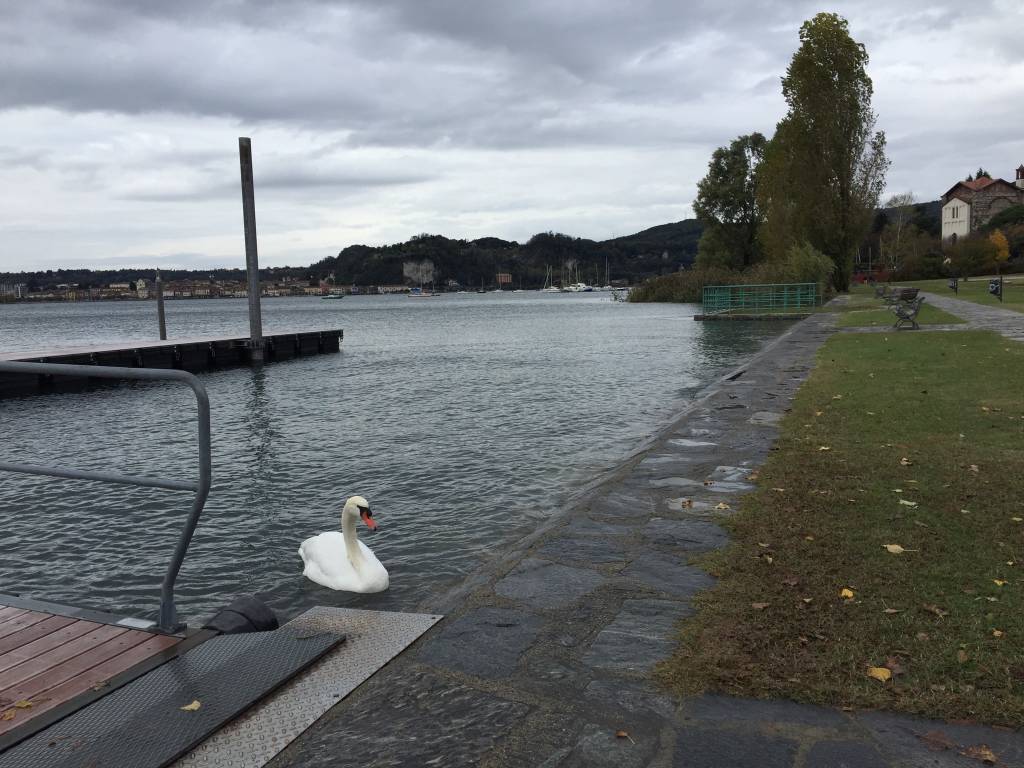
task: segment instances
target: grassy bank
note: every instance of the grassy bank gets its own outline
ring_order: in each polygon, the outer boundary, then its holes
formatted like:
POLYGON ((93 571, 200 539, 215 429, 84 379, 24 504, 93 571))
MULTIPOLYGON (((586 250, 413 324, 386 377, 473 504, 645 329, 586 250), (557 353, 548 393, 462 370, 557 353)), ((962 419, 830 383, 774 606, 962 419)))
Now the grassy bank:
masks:
POLYGON ((757 490, 742 501, 739 514, 725 522, 735 543, 701 562, 720 579, 716 588, 700 597, 698 615, 685 625, 678 654, 658 671, 662 680, 683 695, 711 689, 737 695, 778 696, 822 704, 893 709, 931 716, 1019 726, 1024 722, 1024 482, 1024 347, 987 332, 953 332, 938 334, 857 334, 834 336, 821 350, 816 368, 784 420, 777 450, 758 473, 757 490))

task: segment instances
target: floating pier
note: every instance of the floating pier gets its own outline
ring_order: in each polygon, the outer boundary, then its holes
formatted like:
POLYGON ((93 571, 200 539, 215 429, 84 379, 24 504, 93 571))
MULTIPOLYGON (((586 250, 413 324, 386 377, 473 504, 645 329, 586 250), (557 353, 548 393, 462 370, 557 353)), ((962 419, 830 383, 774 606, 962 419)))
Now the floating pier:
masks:
MULTIPOLYGON (((218 368, 248 365, 255 361, 251 340, 247 337, 204 337, 152 342, 132 342, 44 351, 0 353, 0 361, 15 362, 37 362, 82 365, 175 369, 197 372, 218 368)), ((277 361, 298 357, 339 352, 344 333, 340 329, 269 334, 262 338, 263 361, 277 361)), ((0 373, 0 398, 42 392, 81 389, 89 379, 63 378, 7 373, 0 373)))

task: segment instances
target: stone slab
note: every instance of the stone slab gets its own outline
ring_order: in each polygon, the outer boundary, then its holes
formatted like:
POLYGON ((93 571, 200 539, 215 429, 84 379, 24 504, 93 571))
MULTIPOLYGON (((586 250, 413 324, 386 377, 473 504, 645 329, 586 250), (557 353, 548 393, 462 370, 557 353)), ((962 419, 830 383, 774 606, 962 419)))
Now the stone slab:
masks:
POLYGON ((591 570, 567 566, 535 558, 529 558, 524 560, 495 586, 495 592, 501 596, 522 601, 532 606, 542 608, 560 608, 570 605, 589 592, 606 582, 605 578, 591 570))
POLYGON ((748 419, 748 423, 761 426, 775 426, 780 422, 784 415, 784 413, 768 411, 760 411, 755 413, 748 419))
POLYGON ((675 547, 690 552, 702 552, 720 548, 728 542, 728 533, 718 525, 710 521, 695 519, 675 520, 659 518, 653 518, 641 530, 643 536, 653 543, 675 547))
POLYGON ((709 588, 714 584, 714 579, 703 570, 685 564, 677 558, 653 552, 649 552, 635 558, 631 564, 620 573, 624 576, 636 580, 654 589, 684 598, 692 597, 696 592, 709 588))
POLYGON ((862 740, 834 740, 818 742, 812 745, 804 761, 804 768, 888 768, 889 763, 883 759, 873 744, 862 740))
POLYGON ((597 538, 574 538, 560 537, 548 542, 534 553, 537 557, 588 564, 624 564, 626 560, 625 544, 619 539, 597 538))
POLYGON ((632 599, 624 601, 622 610, 610 624, 598 634, 584 658, 582 663, 597 669, 636 673, 645 672, 671 654, 677 643, 677 625, 680 620, 693 614, 692 609, 682 603, 673 601, 632 599))
POLYGON ((479 677, 496 678, 507 676, 515 670, 521 654, 534 642, 544 623, 539 617, 521 610, 490 607, 485 607, 470 612, 444 625, 442 631, 430 638, 419 653, 419 660, 432 665, 456 670, 479 677))
POLYGON ((827 728, 839 728, 851 725, 849 720, 841 711, 782 700, 765 700, 740 698, 714 694, 706 694, 687 700, 684 710, 684 717, 688 720, 715 722, 781 724, 827 728))
POLYGON ((642 734, 638 732, 629 732, 632 739, 616 737, 614 728, 587 723, 568 760, 561 764, 566 768, 645 768, 657 749, 658 741, 656 733, 650 734, 642 734))
POLYGON ((275 767, 334 768, 341 766, 373 766, 377 768, 396 768, 408 766, 474 766, 529 713, 531 707, 442 679, 433 674, 403 667, 401 673, 378 677, 365 685, 355 706, 333 709, 304 734, 303 738, 278 757, 275 767))
POLYGON ((658 693, 649 685, 622 681, 594 680, 585 687, 584 694, 586 698, 599 704, 611 711, 623 711, 636 715, 653 715, 670 721, 674 716, 676 705, 670 697, 658 693))
POLYGON ((677 732, 673 768, 790 768, 794 766, 798 747, 797 742, 783 738, 764 736, 757 733, 711 729, 682 728, 677 732))

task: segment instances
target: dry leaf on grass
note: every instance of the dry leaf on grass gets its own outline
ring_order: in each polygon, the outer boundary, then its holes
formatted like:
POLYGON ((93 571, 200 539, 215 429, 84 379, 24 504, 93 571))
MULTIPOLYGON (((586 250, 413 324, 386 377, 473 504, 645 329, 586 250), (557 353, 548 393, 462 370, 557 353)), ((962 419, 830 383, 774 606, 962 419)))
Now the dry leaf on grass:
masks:
POLYGON ((884 544, 882 545, 889 553, 897 555, 901 554, 905 552, 915 552, 919 550, 914 549, 904 549, 901 545, 897 544, 884 544))
POLYGON ((963 664, 969 659, 969 654, 965 650, 961 649, 957 653, 957 657, 958 663, 963 664))
POLYGON ((853 599, 855 595, 854 591, 848 588, 843 588, 840 593, 840 597, 847 599, 853 599))
POLYGON ((823 452, 830 451, 832 450, 830 446, 820 446, 818 450, 823 452))
POLYGON ((905 669, 897 657, 891 656, 887 658, 885 666, 891 672, 893 676, 898 676, 905 673, 905 669))
POLYGON ((1003 636, 1004 632, 1000 630, 996 629, 992 629, 992 636, 998 638, 1003 636))
POLYGON ((948 615, 948 611, 946 611, 933 604, 926 604, 922 605, 923 609, 939 617, 939 618, 943 618, 948 615))
POLYGON ((890 608, 886 608, 882 610, 884 614, 897 614, 901 612, 902 612, 901 609, 890 608))
POLYGON ((199 710, 201 706, 201 702, 198 700, 194 700, 189 704, 185 705, 179 708, 180 710, 185 711, 195 711, 199 710))
POLYGON ((892 673, 888 668, 882 667, 868 667, 867 675, 883 683, 888 681, 892 678, 892 673))
POLYGON ((719 504, 715 506, 716 511, 717 510, 728 510, 732 508, 727 504, 723 502, 720 502, 719 504))
POLYGON ((899 504, 902 505, 912 507, 917 507, 919 503, 902 498, 899 498, 899 504))
POLYGON ((842 395, 840 394, 835 394, 837 395, 833 395, 832 398, 834 400, 838 400, 842 399, 842 395))
POLYGON ((751 607, 756 610, 763 610, 769 606, 769 603, 765 602, 755 602, 751 603, 751 607))
POLYGON ((978 465, 974 464, 969 465, 969 469, 971 472, 978 473, 979 469, 978 465))
POLYGON ((900 460, 900 464, 903 466, 910 466, 914 463, 913 462, 912 460, 906 457, 902 457, 900 460))
POLYGON ((771 488, 771 490, 775 492, 781 493, 785 492, 786 488, 777 487, 771 488))
POLYGON ((1005 580, 997 579, 993 579, 993 582, 996 586, 1001 587, 1009 583, 1005 580))

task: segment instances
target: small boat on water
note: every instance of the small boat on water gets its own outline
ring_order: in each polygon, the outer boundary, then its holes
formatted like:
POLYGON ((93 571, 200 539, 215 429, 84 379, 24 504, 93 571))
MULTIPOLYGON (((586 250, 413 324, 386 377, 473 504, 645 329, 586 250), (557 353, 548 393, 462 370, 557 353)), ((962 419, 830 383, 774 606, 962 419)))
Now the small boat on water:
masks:
POLYGON ((324 295, 320 298, 323 300, 336 300, 344 298, 344 294, 336 294, 332 293, 330 294, 324 295))
POLYGON ((409 290, 408 296, 414 298, 431 298, 436 297, 440 294, 436 294, 431 291, 425 291, 420 287, 414 287, 409 290))

